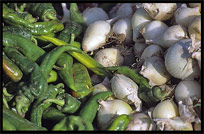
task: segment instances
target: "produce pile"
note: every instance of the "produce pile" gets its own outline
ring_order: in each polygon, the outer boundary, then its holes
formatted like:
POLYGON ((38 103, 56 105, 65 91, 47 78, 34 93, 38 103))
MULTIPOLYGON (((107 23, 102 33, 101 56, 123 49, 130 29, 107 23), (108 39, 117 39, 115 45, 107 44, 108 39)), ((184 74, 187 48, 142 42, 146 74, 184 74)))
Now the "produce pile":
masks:
POLYGON ((81 131, 85 130, 92 131, 102 130, 115 131, 138 131, 142 130, 149 131, 160 131, 173 130, 180 131, 187 130, 194 131, 201 130, 201 3, 98 3, 3 3, 3 20, 2 24, 3 34, 3 79, 2 83, 3 105, 3 131, 31 130, 44 131, 81 131))

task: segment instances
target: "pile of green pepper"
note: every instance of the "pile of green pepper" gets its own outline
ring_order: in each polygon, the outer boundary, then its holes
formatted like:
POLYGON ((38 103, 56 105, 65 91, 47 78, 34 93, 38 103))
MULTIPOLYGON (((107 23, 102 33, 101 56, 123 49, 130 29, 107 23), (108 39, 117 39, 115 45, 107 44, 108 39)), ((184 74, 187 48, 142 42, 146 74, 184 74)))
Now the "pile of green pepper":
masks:
MULTIPOLYGON (((91 57, 82 51, 80 42, 75 41, 86 28, 84 24, 82 15, 79 11, 76 3, 70 3, 70 22, 66 24, 62 24, 57 18, 55 9, 51 3, 3 3, 3 76, 3 130, 54 130, 94 130, 94 120, 96 116, 99 105, 97 100, 104 100, 113 94, 111 91, 101 92, 91 96, 93 89, 93 85, 90 76, 90 71, 103 78, 110 77, 115 73, 124 74, 136 82, 140 86, 139 95, 142 100, 148 105, 158 101, 166 97, 166 94, 163 94, 160 88, 156 87, 152 89, 148 84, 147 80, 141 76, 135 71, 127 67, 115 67, 105 68, 91 57), (46 120, 50 120, 54 123, 51 128, 45 128, 46 120)), ((124 130, 132 117, 125 115, 121 115, 114 120, 108 130, 124 130)))

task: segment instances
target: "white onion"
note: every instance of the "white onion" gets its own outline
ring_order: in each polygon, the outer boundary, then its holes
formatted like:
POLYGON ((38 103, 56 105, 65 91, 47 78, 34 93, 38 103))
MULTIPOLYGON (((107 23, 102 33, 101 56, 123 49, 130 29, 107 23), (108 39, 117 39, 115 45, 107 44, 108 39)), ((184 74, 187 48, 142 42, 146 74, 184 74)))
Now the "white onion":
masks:
POLYGON ((98 51, 94 57, 94 59, 105 67, 116 66, 121 66, 123 64, 124 60, 123 56, 122 56, 120 51, 118 49, 114 48, 104 48, 106 49, 102 49, 98 51))
POLYGON ((101 21, 97 21, 89 25, 88 28, 87 28, 82 41, 82 47, 84 51, 92 51, 97 49, 105 45, 108 34, 110 33, 111 27, 109 23, 105 21, 99 20, 101 21))
POLYGON ((183 26, 187 28, 188 26, 196 16, 200 15, 199 8, 200 7, 190 8, 189 8, 185 5, 187 4, 183 4, 180 8, 178 8, 174 14, 175 19, 176 23, 183 26))
POLYGON ((128 125, 126 129, 127 130, 151 130, 151 121, 150 117, 145 114, 141 113, 137 113, 133 115, 133 118, 128 125))
POLYGON ((141 32, 141 33, 145 39, 145 42, 148 44, 150 44, 154 42, 154 40, 158 40, 156 39, 158 38, 165 32, 168 27, 166 24, 160 21, 151 21, 151 22, 147 24, 142 28, 140 32, 141 32))
POLYGON ((147 44, 145 43, 137 43, 137 41, 134 45, 134 53, 136 57, 140 57, 147 46, 147 44))
POLYGON ((177 102, 182 101, 186 98, 191 97, 197 97, 199 100, 201 97, 201 85, 199 84, 200 83, 194 80, 188 81, 190 80, 183 80, 185 81, 181 81, 177 86, 175 90, 175 98, 177 102))
POLYGON ((115 97, 119 99, 124 100, 126 102, 130 104, 134 103, 135 107, 136 107, 136 111, 141 111, 142 105, 142 103, 139 97, 138 96, 138 85, 133 81, 129 78, 123 75, 119 74, 115 74, 111 80, 111 84, 112 92, 113 92, 115 97))
POLYGON ((194 7, 199 7, 199 11, 201 11, 201 3, 189 3, 189 6, 193 8, 194 7))
POLYGON ((67 3, 61 3, 63 12, 63 17, 61 21, 63 23, 69 22, 70 20, 70 11, 67 9, 66 4, 67 3))
POLYGON ((200 75, 200 71, 196 60, 192 58, 191 59, 191 54, 190 54, 188 49, 192 44, 192 40, 190 39, 185 39, 178 41, 178 42, 168 49, 168 50, 165 57, 165 65, 167 70, 173 77, 184 80, 185 79, 193 79, 199 76, 200 75))
POLYGON ((159 105, 158 103, 154 109, 153 113, 153 117, 154 119, 157 118, 173 118, 178 116, 179 114, 177 105, 171 100, 166 100, 162 102, 159 103, 159 105))
POLYGON ((123 3, 118 9, 116 13, 116 17, 117 16, 120 18, 131 18, 133 13, 132 4, 133 3, 123 3))
POLYGON ((177 7, 177 4, 175 3, 144 3, 144 8, 153 19, 157 20, 164 21, 168 20, 172 18, 177 7))
POLYGON ((121 39, 120 37, 121 40, 119 41, 123 42, 125 40, 126 42, 130 42, 132 39, 132 28, 131 23, 129 18, 124 18, 126 19, 120 19, 115 23, 114 24, 112 28, 112 30, 115 34, 120 35, 121 39))
POLYGON ((107 14, 102 8, 94 7, 92 8, 87 8, 87 9, 83 11, 83 19, 87 26, 88 26, 96 21, 101 20, 108 20, 109 18, 107 14))
POLYGON ((198 62, 198 64, 201 71, 201 52, 199 51, 200 52, 195 52, 192 54, 192 58, 195 58, 198 62))
POLYGON ((185 28, 180 25, 174 25, 172 26, 167 28, 165 32, 156 40, 155 39, 153 43, 157 44, 164 48, 168 48, 175 44, 178 41, 182 39, 188 38, 187 37, 187 33, 185 28))
POLYGON ((149 80, 149 85, 153 87, 153 86, 158 85, 162 85, 166 83, 171 77, 167 71, 165 67, 163 59, 157 56, 152 56, 154 57, 151 57, 146 60, 145 61, 140 72, 140 74, 141 74, 149 80))
POLYGON ((140 59, 144 61, 149 58, 155 56, 162 57, 163 53, 163 52, 162 48, 158 45, 156 45, 152 44, 154 45, 149 45, 149 46, 145 48, 140 58, 140 59))
POLYGON ((136 42, 137 42, 140 35, 140 30, 148 23, 152 20, 150 16, 148 14, 143 8, 139 8, 139 10, 138 8, 134 14, 133 14, 131 22, 133 31, 133 41, 136 42))
POLYGON ((93 87, 94 88, 94 92, 93 90, 92 95, 94 95, 100 92, 109 91, 111 90, 106 86, 104 84, 100 83, 101 84, 98 84, 93 87))
POLYGON ((125 114, 129 115, 132 111, 132 108, 125 102, 121 100, 115 99, 116 100, 112 100, 102 101, 104 100, 99 101, 100 106, 99 106, 100 108, 97 115, 97 125, 100 129, 104 130, 105 129, 110 125, 114 118, 120 115, 125 114))
POLYGON ((189 24, 188 29, 189 35, 195 34, 195 39, 197 40, 201 40, 201 16, 196 16, 198 17, 194 17, 196 18, 189 24))

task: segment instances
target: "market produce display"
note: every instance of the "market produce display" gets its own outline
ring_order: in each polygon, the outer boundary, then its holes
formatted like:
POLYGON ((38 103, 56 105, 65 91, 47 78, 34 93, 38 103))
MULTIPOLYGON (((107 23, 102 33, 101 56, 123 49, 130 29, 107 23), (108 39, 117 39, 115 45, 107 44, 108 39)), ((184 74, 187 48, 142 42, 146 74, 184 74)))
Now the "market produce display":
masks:
POLYGON ((201 71, 201 3, 10 3, 6 2, 2 4, 2 36, 3 78, 2 82, 3 122, 3 131, 120 131, 201 131, 201 71))

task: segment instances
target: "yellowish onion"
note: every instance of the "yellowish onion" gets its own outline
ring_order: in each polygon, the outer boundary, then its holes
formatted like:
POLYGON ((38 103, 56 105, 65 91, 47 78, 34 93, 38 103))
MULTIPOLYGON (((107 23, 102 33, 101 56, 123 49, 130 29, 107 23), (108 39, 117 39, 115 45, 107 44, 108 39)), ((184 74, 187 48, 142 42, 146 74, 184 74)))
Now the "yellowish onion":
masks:
POLYGON ((193 34, 195 34, 195 39, 197 40, 201 40, 201 16, 196 16, 198 17, 194 17, 196 18, 190 23, 188 27, 188 31, 190 36, 193 34))

